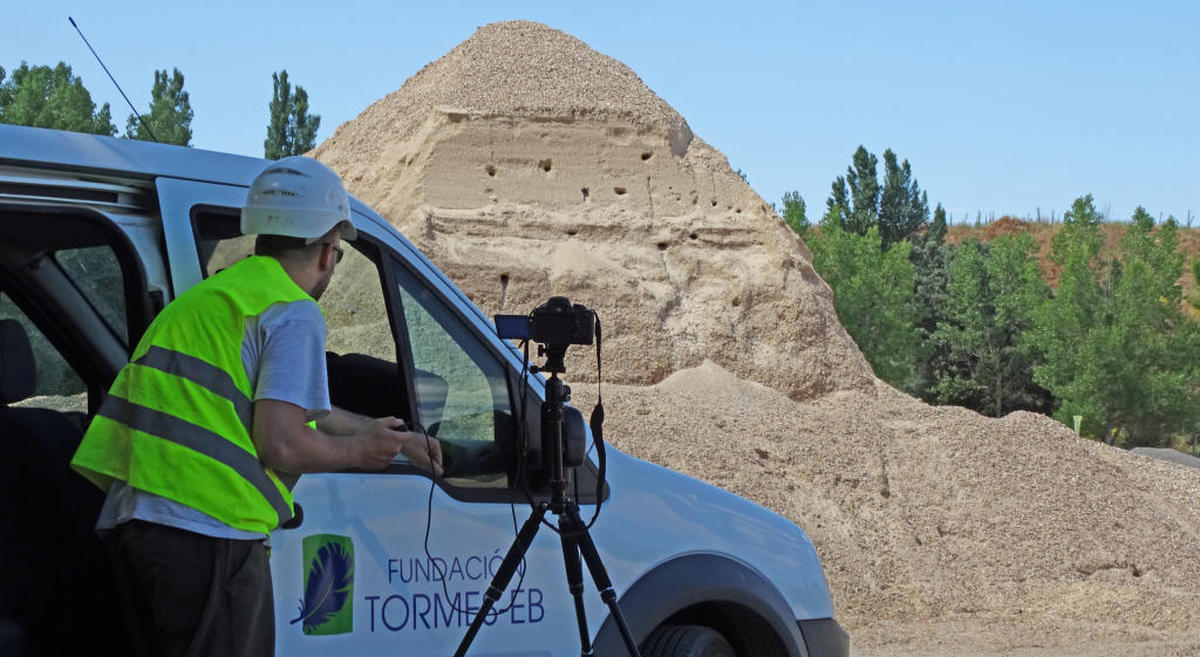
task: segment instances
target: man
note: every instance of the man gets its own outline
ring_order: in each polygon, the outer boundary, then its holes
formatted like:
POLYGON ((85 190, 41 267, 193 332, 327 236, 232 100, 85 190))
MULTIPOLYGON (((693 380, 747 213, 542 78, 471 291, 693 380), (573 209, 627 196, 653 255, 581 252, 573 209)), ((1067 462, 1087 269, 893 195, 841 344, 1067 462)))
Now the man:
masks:
POLYGON ((252 183, 241 218, 242 233, 258 235, 254 255, 216 274, 179 296, 156 318, 117 377, 71 464, 109 494, 96 526, 113 544, 121 600, 139 655, 270 655, 274 647, 274 616, 266 534, 293 516, 290 486, 299 474, 352 468, 381 470, 401 452, 418 466, 441 472, 441 454, 438 442, 406 429, 397 418, 368 419, 331 407, 324 360, 325 322, 318 301, 343 254, 342 239, 355 240, 347 193, 335 172, 311 158, 289 157, 269 165, 252 183))

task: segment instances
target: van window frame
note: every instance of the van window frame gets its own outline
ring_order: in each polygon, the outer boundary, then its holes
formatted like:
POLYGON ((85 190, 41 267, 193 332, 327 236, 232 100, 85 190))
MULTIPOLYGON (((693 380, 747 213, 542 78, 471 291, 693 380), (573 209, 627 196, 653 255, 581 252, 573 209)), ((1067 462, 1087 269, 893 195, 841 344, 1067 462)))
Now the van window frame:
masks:
MULTIPOLYGON (((126 336, 119 335, 69 273, 65 271, 54 255, 60 249, 49 246, 43 249, 45 263, 55 268, 124 350, 127 356, 140 339, 152 320, 144 265, 129 237, 116 224, 111 216, 94 208, 52 204, 0 203, 0 222, 21 220, 36 216, 54 216, 60 220, 84 222, 94 229, 113 253, 121 273, 122 289, 125 304, 126 336)), ((95 412, 117 373, 79 332, 56 317, 60 309, 43 296, 39 287, 16 271, 0 270, 6 294, 36 326, 87 387, 89 415, 95 412)))

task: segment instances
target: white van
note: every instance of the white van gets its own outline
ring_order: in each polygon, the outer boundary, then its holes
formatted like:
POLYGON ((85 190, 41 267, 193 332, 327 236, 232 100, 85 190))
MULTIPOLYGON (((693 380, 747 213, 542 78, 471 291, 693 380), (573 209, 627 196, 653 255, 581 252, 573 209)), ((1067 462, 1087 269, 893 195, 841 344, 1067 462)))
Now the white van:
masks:
MULTIPOLYGON (((0 126, 0 595, 0 655, 126 654, 128 649, 102 544, 91 529, 103 495, 66 467, 88 420, 150 320, 172 298, 219 269, 249 254, 253 244, 238 232, 238 210, 264 160, 188 148, 16 126, 0 126)), ((369 416, 393 415, 421 423, 446 445, 447 475, 436 480, 400 460, 382 472, 351 471, 303 476, 294 491, 304 519, 271 535, 278 655, 450 655, 459 643, 530 506, 516 479, 519 421, 537 445, 544 380, 523 370, 522 354, 497 335, 489 319, 388 221, 355 200, 352 218, 359 232, 326 295, 331 394, 334 404, 369 416)), ((591 531, 634 636, 647 657, 718 655, 842 657, 849 653, 849 639, 835 619, 828 586, 812 543, 794 523, 737 496, 609 448, 602 515, 591 531)), ((579 655, 579 636, 557 536, 543 530, 477 636, 469 655, 579 655)), ((587 578, 587 624, 599 656, 627 654, 614 622, 587 578)), ((597 501, 595 451, 590 449, 587 463, 575 471, 570 490, 588 519, 597 501)), ((534 495, 546 495, 546 477, 530 475, 534 495)))

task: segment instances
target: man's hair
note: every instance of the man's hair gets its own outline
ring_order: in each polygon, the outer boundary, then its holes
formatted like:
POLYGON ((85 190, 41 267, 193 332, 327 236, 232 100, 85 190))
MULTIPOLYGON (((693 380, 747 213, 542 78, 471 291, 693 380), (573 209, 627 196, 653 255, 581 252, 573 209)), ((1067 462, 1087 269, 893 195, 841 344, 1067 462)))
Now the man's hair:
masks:
POLYGON ((309 243, 303 238, 277 235, 261 234, 256 237, 254 255, 273 257, 278 260, 300 261, 313 257, 320 249, 323 243, 331 242, 333 237, 342 235, 341 223, 313 242, 309 243))

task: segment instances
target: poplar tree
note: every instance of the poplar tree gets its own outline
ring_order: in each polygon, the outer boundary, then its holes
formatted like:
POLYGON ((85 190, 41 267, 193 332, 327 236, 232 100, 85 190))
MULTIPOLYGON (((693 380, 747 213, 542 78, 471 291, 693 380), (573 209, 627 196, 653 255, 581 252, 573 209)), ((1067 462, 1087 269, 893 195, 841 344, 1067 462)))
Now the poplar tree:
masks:
POLYGON ((1082 416, 1083 433, 1126 447, 1169 444, 1172 433, 1191 431, 1200 411, 1200 326, 1182 312, 1182 292, 1177 282, 1183 270, 1184 259, 1178 252, 1177 226, 1172 218, 1157 228, 1151 214, 1138 207, 1113 259, 1100 259, 1099 217, 1089 196, 1078 198, 1064 218, 1064 227, 1053 243, 1052 260, 1063 267, 1056 295, 1039 309, 1031 343, 1044 354, 1044 363, 1035 368, 1035 380, 1053 393, 1060 403, 1054 416, 1068 425, 1076 414, 1082 416))
POLYGON ((879 201, 878 222, 884 247, 904 239, 912 240, 928 222, 929 216, 927 195, 921 191, 916 180, 912 176, 910 163, 906 160, 901 163, 897 163, 897 157, 891 149, 884 151, 884 164, 885 178, 879 201))
POLYGON ((798 191, 794 191, 785 192, 782 198, 783 218, 785 222, 793 231, 802 236, 805 235, 810 226, 809 221, 806 215, 806 204, 803 198, 798 191))
POLYGON ((896 387, 908 389, 920 354, 920 341, 911 300, 913 293, 913 266, 909 259, 910 243, 900 242, 887 249, 882 248, 878 226, 871 226, 862 236, 827 222, 808 243, 813 255, 813 266, 834 291, 834 306, 840 320, 878 376, 896 387))
POLYGON ((127 119, 125 134, 126 138, 186 146, 191 146, 192 133, 191 126, 193 115, 188 92, 184 91, 184 75, 177 69, 173 69, 171 76, 164 70, 154 72, 154 81, 151 92, 150 113, 139 115, 130 114, 127 119))
POLYGON ((308 94, 299 84, 293 93, 286 69, 277 73, 273 73, 273 95, 269 107, 269 120, 267 128, 267 136, 264 142, 264 157, 274 160, 289 156, 302 154, 314 148, 316 144, 316 135, 320 125, 320 115, 309 114, 308 94))

